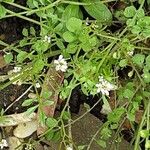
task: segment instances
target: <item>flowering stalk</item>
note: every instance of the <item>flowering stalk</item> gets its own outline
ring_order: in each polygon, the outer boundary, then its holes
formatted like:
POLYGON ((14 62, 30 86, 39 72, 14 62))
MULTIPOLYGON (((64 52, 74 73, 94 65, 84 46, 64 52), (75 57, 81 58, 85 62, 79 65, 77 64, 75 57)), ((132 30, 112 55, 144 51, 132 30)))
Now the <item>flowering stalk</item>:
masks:
POLYGON ((109 82, 102 77, 104 76, 99 76, 99 82, 100 83, 96 84, 97 89, 97 93, 101 92, 103 95, 109 96, 109 91, 114 90, 118 89, 116 88, 118 87, 114 85, 109 82))
POLYGON ((59 71, 66 72, 66 71, 68 67, 66 60, 64 59, 62 55, 60 55, 58 59, 59 60, 54 60, 54 63, 56 71, 59 71))

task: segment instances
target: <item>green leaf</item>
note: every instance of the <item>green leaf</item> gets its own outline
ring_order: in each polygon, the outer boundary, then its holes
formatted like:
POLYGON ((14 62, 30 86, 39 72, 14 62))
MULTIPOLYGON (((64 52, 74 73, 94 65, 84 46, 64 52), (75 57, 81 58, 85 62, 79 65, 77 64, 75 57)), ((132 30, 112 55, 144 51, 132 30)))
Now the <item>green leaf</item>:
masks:
POLYGON ((144 62, 145 56, 146 55, 140 54, 135 54, 132 59, 134 63, 140 66, 142 66, 144 62))
POLYGON ((145 138, 149 137, 150 133, 149 130, 141 130, 140 132, 140 136, 143 138, 145 138))
POLYGON ((59 23, 54 29, 55 32, 60 32, 63 28, 63 24, 61 23, 59 23))
POLYGON ((56 44, 60 49, 65 49, 65 47, 61 39, 57 39, 56 44))
POLYGON ((78 47, 77 43, 69 43, 67 46, 67 52, 71 54, 77 53, 76 52, 78 48, 78 47))
POLYGON ((92 47, 96 46, 97 42, 97 38, 98 37, 94 36, 90 38, 89 41, 89 42, 91 46, 92 47))
POLYGON ((22 103, 22 105, 23 107, 31 105, 35 100, 33 99, 28 99, 26 100, 22 103))
POLYGON ((140 32, 142 31, 142 28, 140 26, 136 25, 134 25, 131 30, 132 33, 137 35, 141 33, 140 32))
POLYGON ((56 119, 52 118, 48 118, 47 117, 46 124, 49 128, 53 128, 57 126, 58 125, 58 121, 56 119))
POLYGON ((50 130, 45 136, 47 140, 52 140, 53 137, 55 132, 52 130, 50 130))
POLYGON ((106 141, 102 140, 96 140, 97 144, 104 148, 106 148, 106 141))
POLYGON ((80 31, 82 27, 82 21, 81 20, 74 17, 70 18, 66 23, 66 26, 68 30, 75 33, 76 32, 80 31))
POLYGON ((142 9, 137 10, 137 15, 136 13, 137 18, 141 18, 145 16, 145 14, 144 9, 140 8, 142 9))
POLYGON ((149 38, 150 36, 150 29, 148 28, 149 29, 144 29, 142 33, 143 36, 147 38, 149 38))
POLYGON ((149 149, 150 147, 150 140, 147 140, 145 146, 146 149, 149 149))
POLYGON ((146 58, 146 65, 149 66, 150 66, 150 56, 149 54, 146 58))
POLYGON ((45 106, 49 106, 54 104, 54 101, 50 100, 45 100, 47 101, 44 101, 42 105, 45 106))
POLYGON ((47 99, 49 99, 52 94, 52 92, 47 90, 48 91, 43 91, 42 94, 42 98, 47 99))
POLYGON ((35 111, 38 107, 38 105, 32 107, 28 109, 27 108, 26 115, 29 115, 35 111))
POLYGON ((41 109, 39 112, 39 119, 41 126, 45 127, 43 126, 45 126, 45 122, 47 117, 43 111, 41 109))
POLYGON ((61 138, 61 132, 57 131, 59 132, 55 132, 53 136, 52 140, 57 141, 61 138))
POLYGON ((116 123, 115 123, 111 125, 111 129, 113 130, 118 128, 118 124, 116 123))
POLYGON ((20 51, 18 55, 17 56, 17 60, 20 64, 21 63, 28 57, 25 57, 29 54, 28 53, 24 51, 20 51))
POLYGON ((84 145, 80 145, 82 146, 78 146, 78 150, 85 150, 86 146, 84 145))
POLYGON ((13 56, 12 53, 8 53, 4 55, 4 59, 7 64, 8 64, 13 60, 13 56))
POLYGON ((150 5, 150 0, 147 0, 148 5, 150 5))
POLYGON ((66 31, 63 35, 64 40, 67 42, 73 42, 76 38, 76 36, 72 33, 68 31, 66 31))
POLYGON ((38 2, 34 0, 33 1, 33 3, 34 7, 38 8, 39 6, 38 2))
POLYGON ((27 37, 28 37, 28 29, 24 28, 23 29, 22 34, 27 37))
POLYGON ((71 119, 69 118, 71 117, 69 112, 65 111, 64 110, 63 117, 61 117, 65 120, 71 119))
POLYGON ((109 121, 114 123, 118 123, 121 118, 122 115, 125 111, 125 109, 121 107, 119 108, 114 109, 111 113, 109 113, 107 118, 108 118, 109 121))
POLYGON ((128 63, 127 64, 127 59, 123 59, 119 62, 119 66, 122 67, 126 67, 128 63))
POLYGON ((46 3, 46 1, 44 0, 39 0, 39 2, 43 5, 47 4, 46 3))
POLYGON ((39 40, 33 45, 33 49, 35 49, 38 53, 42 53, 46 51, 48 49, 49 43, 47 42, 41 41, 43 40, 39 40))
POLYGON ((126 22, 127 26, 130 27, 134 27, 135 23, 136 23, 134 19, 128 19, 126 22))
POLYGON ((30 27, 30 34, 34 36, 36 35, 36 31, 35 31, 34 27, 30 27))
POLYGON ((135 114, 133 113, 129 113, 131 112, 127 113, 127 118, 131 121, 135 121, 135 114))
POLYGON ((150 73, 148 72, 144 72, 143 76, 145 83, 150 83, 150 73))
POLYGON ((112 130, 108 127, 107 126, 103 128, 102 129, 100 133, 100 134, 103 138, 104 139, 109 139, 110 138, 112 134, 112 130))
POLYGON ((45 65, 44 61, 41 59, 39 59, 34 63, 33 68, 32 70, 33 74, 38 74, 41 70, 42 72, 42 70, 45 65))
POLYGON ((22 47, 26 45, 28 41, 27 38, 25 38, 19 41, 19 45, 22 47))
POLYGON ((4 18, 7 12, 5 8, 5 6, 4 8, 1 4, 0 6, 0 18, 4 18))
POLYGON ((66 22, 67 21, 72 17, 79 18, 79 6, 77 5, 68 5, 65 9, 62 15, 62 19, 66 22))
POLYGON ((130 7, 126 7, 124 11, 124 13, 125 17, 130 18, 135 16, 133 15, 135 15, 137 10, 136 9, 134 6, 128 6, 130 7))
POLYGON ((105 23, 110 23, 112 20, 112 15, 110 11, 105 4, 104 5, 101 1, 97 0, 91 0, 93 1, 89 0, 81 0, 81 1, 86 3, 89 5, 85 5, 83 6, 88 13, 90 15, 94 18, 100 22, 105 23))
POLYGON ((87 52, 91 50, 92 50, 91 43, 90 45, 89 39, 87 42, 83 43, 80 44, 82 48, 85 52, 87 52))
POLYGON ((125 89, 123 94, 125 98, 131 99, 133 97, 134 93, 133 91, 129 89, 125 89))

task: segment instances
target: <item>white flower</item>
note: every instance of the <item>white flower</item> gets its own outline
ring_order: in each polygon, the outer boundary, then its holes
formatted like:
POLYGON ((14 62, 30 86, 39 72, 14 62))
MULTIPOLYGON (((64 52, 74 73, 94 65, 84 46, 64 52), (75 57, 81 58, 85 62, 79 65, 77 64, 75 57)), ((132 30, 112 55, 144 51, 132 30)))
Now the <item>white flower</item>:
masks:
POLYGON ((35 86, 36 88, 40 88, 42 86, 38 83, 36 83, 35 86))
POLYGON ((100 83, 96 84, 97 89, 97 93, 101 92, 104 96, 105 95, 109 96, 109 91, 114 90, 117 88, 117 87, 109 82, 102 77, 104 76, 99 76, 99 82, 100 83))
POLYGON ((14 67, 13 72, 15 73, 20 72, 22 68, 20 67, 14 67))
POLYGON ((0 148, 3 149, 4 147, 8 147, 8 143, 7 142, 5 139, 2 139, 0 143, 0 148))
POLYGON ((134 52, 135 51, 130 51, 126 53, 130 56, 133 56, 134 52))
POLYGON ((58 59, 59 60, 54 60, 55 67, 56 71, 59 71, 66 72, 67 68, 68 68, 67 63, 61 54, 58 59))
POLYGON ((68 147, 67 145, 66 150, 73 150, 73 148, 69 146, 68 147))
POLYGON ((45 36, 43 41, 46 42, 50 43, 51 41, 51 37, 46 35, 47 36, 45 36))

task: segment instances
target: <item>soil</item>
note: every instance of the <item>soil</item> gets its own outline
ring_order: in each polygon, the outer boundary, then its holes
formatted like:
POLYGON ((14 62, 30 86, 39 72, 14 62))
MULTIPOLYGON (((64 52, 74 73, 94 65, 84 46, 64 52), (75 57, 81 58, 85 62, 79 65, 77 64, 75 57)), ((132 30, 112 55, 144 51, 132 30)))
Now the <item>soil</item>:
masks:
MULTIPOLYGON (((16 86, 18 85, 11 85, 6 88, 0 91, 0 108, 3 108, 4 110, 13 102, 21 95, 25 92, 28 87, 28 85, 16 86)), ((27 108, 21 106, 24 100, 28 98, 28 94, 25 95, 18 101, 11 106, 13 107, 9 107, 11 108, 7 110, 5 114, 7 115, 16 113, 20 113, 26 111, 27 108)))

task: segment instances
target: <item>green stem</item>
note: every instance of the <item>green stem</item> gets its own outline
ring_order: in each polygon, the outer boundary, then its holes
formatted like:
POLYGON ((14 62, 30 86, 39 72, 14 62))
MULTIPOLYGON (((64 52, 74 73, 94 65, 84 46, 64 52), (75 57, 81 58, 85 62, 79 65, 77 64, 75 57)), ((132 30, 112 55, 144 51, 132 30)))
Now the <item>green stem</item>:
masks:
POLYGON ((28 11, 22 12, 25 14, 32 14, 37 12, 46 10, 55 6, 59 4, 58 3, 62 2, 64 0, 58 0, 44 7, 39 8, 37 9, 33 9, 28 11))
POLYGON ((42 23, 27 17, 23 16, 18 13, 16 13, 7 9, 7 12, 15 16, 28 21, 34 23, 38 25, 43 26, 47 28, 48 28, 48 26, 43 24, 42 23))
MULTIPOLYGON (((150 101, 148 104, 147 117, 147 131, 150 131, 150 101)), ((149 140, 149 135, 146 139, 146 144, 149 140)), ((144 149, 147 150, 148 150, 148 148, 144 149)))
POLYGON ((92 137, 92 139, 90 141, 86 150, 90 150, 92 144, 96 137, 100 132, 102 129, 103 128, 107 126, 108 126, 108 122, 105 122, 96 132, 92 137))
POLYGON ((15 3, 11 2, 4 1, 4 3, 11 5, 24 10, 28 10, 27 11, 31 9, 28 8, 15 3))
POLYGON ((70 4, 75 5, 91 5, 88 3, 77 2, 69 1, 63 1, 62 3, 70 4))
MULTIPOLYGON (((139 125, 139 129, 137 130, 137 136, 136 136, 135 145, 134 145, 134 150, 138 150, 139 142, 140 141, 140 132, 139 131, 141 131, 143 127, 145 119, 149 107, 149 104, 146 107, 144 114, 143 113, 142 119, 140 125, 139 125)), ((149 102, 150 103, 150 102, 149 102)))
POLYGON ((105 37, 104 38, 115 40, 118 41, 122 41, 118 38, 106 35, 100 34, 102 33, 100 33, 95 34, 101 37, 105 37))
POLYGON ((142 50, 146 50, 150 51, 150 48, 144 47, 140 47, 136 46, 133 48, 142 50))
POLYGON ((0 45, 7 47, 9 46, 9 45, 1 40, 0 41, 0 45))
POLYGON ((100 69, 109 54, 110 51, 116 42, 116 41, 114 41, 105 48, 104 51, 107 50, 106 54, 104 55, 103 59, 100 61, 100 64, 98 65, 98 71, 100 69), (108 50, 107 49, 108 49, 108 50))

